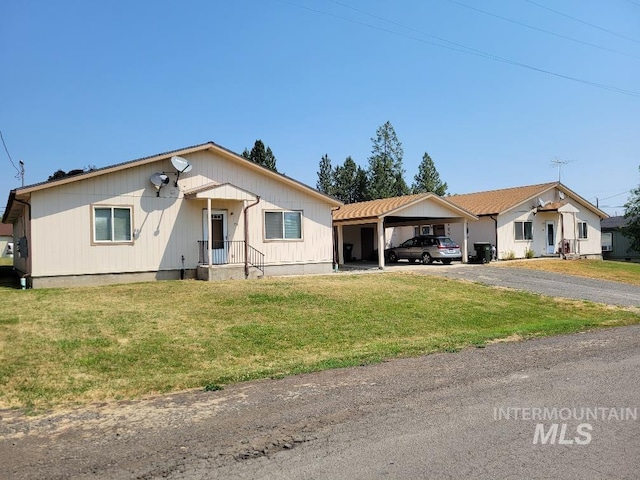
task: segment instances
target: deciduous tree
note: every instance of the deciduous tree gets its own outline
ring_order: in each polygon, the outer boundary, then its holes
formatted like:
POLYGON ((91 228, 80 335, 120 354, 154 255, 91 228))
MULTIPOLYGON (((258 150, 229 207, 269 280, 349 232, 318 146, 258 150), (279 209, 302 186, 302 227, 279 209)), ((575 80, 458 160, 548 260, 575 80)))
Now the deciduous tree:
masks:
POLYGON ((636 251, 640 251, 640 183, 639 186, 631 191, 631 196, 625 206, 625 217, 627 220, 627 224, 621 228, 622 233, 631 241, 631 244, 629 250, 636 251))

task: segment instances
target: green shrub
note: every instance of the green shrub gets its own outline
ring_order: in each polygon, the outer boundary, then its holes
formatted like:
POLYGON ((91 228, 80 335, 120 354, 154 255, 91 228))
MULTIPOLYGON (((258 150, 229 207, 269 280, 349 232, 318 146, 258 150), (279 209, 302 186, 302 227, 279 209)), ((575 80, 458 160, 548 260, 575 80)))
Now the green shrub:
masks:
POLYGON ((525 258, 530 259, 535 257, 535 251, 531 249, 527 249, 525 253, 525 258))
POLYGON ((515 257, 515 252, 512 250, 506 251, 502 258, 504 260, 515 260, 516 256, 515 257))

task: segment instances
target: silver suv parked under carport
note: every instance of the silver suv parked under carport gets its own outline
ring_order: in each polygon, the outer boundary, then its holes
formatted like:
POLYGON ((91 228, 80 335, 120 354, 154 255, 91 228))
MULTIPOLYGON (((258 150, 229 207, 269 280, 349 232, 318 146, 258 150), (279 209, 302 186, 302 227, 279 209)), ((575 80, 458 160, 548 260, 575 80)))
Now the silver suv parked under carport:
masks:
POLYGON ((444 236, 418 236, 410 239, 395 247, 385 250, 385 258, 389 263, 394 263, 401 259, 406 259, 412 262, 420 261, 424 264, 430 264, 434 261, 439 261, 445 264, 449 264, 455 260, 460 261, 462 258, 460 247, 448 237, 444 236))

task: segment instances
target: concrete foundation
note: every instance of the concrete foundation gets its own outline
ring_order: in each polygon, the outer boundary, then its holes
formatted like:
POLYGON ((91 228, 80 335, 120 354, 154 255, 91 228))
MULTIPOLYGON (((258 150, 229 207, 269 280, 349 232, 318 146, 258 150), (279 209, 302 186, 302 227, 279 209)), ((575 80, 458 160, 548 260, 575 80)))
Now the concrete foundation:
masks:
MULTIPOLYGON (((30 288, 54 288, 84 286, 94 286, 167 280, 180 280, 180 269, 154 272, 136 272, 112 274, 78 275, 55 276, 49 277, 28 277, 28 284, 30 288)), ((266 265, 264 274, 254 267, 250 267, 249 274, 249 279, 256 279, 265 276, 277 276, 315 274, 329 274, 333 272, 332 262, 319 263, 274 265, 266 265)), ((244 270, 244 265, 233 264, 233 265, 200 266, 195 269, 185 269, 185 279, 196 279, 210 281, 241 280, 245 279, 244 270)))

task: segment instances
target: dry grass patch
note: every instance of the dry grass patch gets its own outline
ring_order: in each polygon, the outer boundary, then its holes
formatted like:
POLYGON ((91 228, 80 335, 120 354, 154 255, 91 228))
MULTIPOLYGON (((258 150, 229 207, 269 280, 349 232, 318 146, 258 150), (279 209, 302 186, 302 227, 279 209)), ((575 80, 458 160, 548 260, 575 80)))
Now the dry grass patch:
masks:
POLYGON ((537 259, 533 260, 521 260, 505 262, 500 262, 496 265, 507 267, 517 267, 535 270, 552 272, 584 277, 589 278, 615 281, 640 286, 640 264, 636 263, 632 263, 597 260, 584 260, 537 259))
POLYGON ((339 275, 230 282, 177 281, 103 287, 31 290, 0 289, 0 408, 44 409, 59 405, 126 398, 185 389, 211 387, 238 381, 375 362, 389 358, 441 351, 453 351, 468 345, 481 345, 498 338, 539 336, 575 331, 602 325, 621 325, 640 323, 640 313, 583 302, 566 303, 535 295, 420 275, 384 274, 380 275, 339 275))

